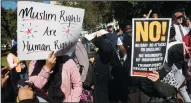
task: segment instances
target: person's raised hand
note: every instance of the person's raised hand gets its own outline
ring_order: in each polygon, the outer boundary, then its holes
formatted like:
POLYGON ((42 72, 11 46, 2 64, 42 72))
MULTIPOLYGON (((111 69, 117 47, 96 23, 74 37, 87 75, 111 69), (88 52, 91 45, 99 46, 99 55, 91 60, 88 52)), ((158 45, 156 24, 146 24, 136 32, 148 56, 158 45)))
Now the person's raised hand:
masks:
POLYGON ((54 53, 54 51, 52 51, 49 55, 46 61, 45 67, 46 66, 49 72, 52 70, 56 62, 56 57, 54 53))
MULTIPOLYGON (((5 84, 9 77, 8 73, 9 75, 9 70, 1 79, 1 87, 3 88, 5 84)), ((2 68, 2 70, 1 71, 5 69, 8 69, 6 68, 2 68)))
POLYGON ((159 78, 159 73, 157 71, 153 71, 153 73, 148 73, 150 74, 146 77, 149 79, 154 82, 156 82, 159 78))
POLYGON ((151 13, 152 13, 152 9, 148 12, 151 13))
POLYGON ((20 101, 28 99, 33 99, 34 97, 34 91, 33 93, 32 88, 27 85, 26 84, 23 88, 19 88, 18 97, 19 102, 20 101))
POLYGON ((94 57, 93 57, 88 60, 92 63, 94 63, 94 59, 95 61, 94 57))

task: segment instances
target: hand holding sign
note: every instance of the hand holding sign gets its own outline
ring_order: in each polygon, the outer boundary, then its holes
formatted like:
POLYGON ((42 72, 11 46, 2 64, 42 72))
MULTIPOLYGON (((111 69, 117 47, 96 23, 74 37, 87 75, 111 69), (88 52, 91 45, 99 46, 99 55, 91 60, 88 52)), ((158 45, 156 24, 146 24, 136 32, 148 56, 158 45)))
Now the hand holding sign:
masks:
POLYGON ((49 72, 52 70, 56 62, 56 57, 54 53, 54 51, 52 51, 49 55, 46 61, 45 67, 46 66, 49 72))
POLYGON ((148 73, 150 74, 146 77, 149 79, 154 82, 156 82, 159 78, 159 73, 155 71, 152 72, 154 73, 148 73))

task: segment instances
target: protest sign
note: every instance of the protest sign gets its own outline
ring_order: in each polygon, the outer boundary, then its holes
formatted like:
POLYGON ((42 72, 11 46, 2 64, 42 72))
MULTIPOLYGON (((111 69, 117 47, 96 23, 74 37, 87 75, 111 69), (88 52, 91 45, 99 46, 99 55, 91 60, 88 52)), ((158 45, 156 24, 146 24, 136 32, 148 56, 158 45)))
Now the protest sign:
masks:
POLYGON ((160 68, 164 63, 165 58, 166 54, 167 46, 169 39, 169 35, 170 29, 171 19, 166 18, 154 19, 140 19, 136 18, 138 19, 133 19, 133 28, 132 43, 132 47, 131 66, 131 76, 137 76, 144 77, 148 75, 148 73, 150 73, 155 70, 159 70, 160 68))
POLYGON ((93 39, 97 36, 101 36, 108 33, 106 30, 102 29, 101 30, 94 32, 90 34, 85 34, 85 36, 84 36, 87 40, 91 41, 93 39))
POLYGON ((77 42, 81 32, 84 15, 84 9, 68 7, 55 5, 26 1, 18 1, 17 12, 17 27, 18 49, 18 56, 20 60, 33 60, 46 59, 51 51, 55 51, 57 56, 65 54, 69 54, 74 51, 77 42))

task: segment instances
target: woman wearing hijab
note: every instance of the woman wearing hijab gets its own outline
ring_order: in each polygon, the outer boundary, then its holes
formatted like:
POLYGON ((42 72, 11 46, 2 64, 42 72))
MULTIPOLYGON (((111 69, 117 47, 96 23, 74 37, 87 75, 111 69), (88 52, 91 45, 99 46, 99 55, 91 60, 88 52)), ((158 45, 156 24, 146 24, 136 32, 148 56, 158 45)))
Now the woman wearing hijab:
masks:
POLYGON ((98 49, 94 57, 93 74, 94 95, 94 97, 95 103, 108 102, 115 102, 119 101, 120 97, 121 97, 119 93, 118 93, 120 85, 121 86, 119 78, 120 78, 120 73, 122 66, 122 65, 114 48, 111 43, 103 34, 104 34, 108 33, 103 30, 100 30, 96 35, 96 36, 92 41, 92 42, 98 49))
POLYGON ((56 102, 79 102, 80 100, 80 96, 82 92, 82 85, 79 69, 76 64, 69 56, 65 55, 56 57, 54 53, 53 55, 53 51, 48 57, 46 60, 42 60, 32 61, 31 62, 29 66, 29 81, 33 83, 34 85, 35 86, 42 91, 44 91, 50 99, 49 101, 56 102))

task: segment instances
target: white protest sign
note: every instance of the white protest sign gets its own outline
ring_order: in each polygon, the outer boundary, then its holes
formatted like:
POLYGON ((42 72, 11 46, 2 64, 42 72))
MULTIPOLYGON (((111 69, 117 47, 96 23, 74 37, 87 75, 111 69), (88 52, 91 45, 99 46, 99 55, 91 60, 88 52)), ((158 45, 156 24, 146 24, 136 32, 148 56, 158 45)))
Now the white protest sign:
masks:
POLYGON ((105 30, 103 29, 100 30, 90 34, 85 34, 85 36, 84 37, 88 40, 90 41, 96 37, 96 35, 99 36, 109 33, 105 30))
POLYGON ((84 9, 68 7, 55 5, 41 3, 25 1, 18 1, 17 16, 17 27, 18 49, 18 56, 20 60, 36 60, 45 59, 47 58, 50 51, 55 51, 57 56, 65 54, 68 54, 74 51, 75 47, 76 44, 80 35, 81 30, 84 16, 84 9))

